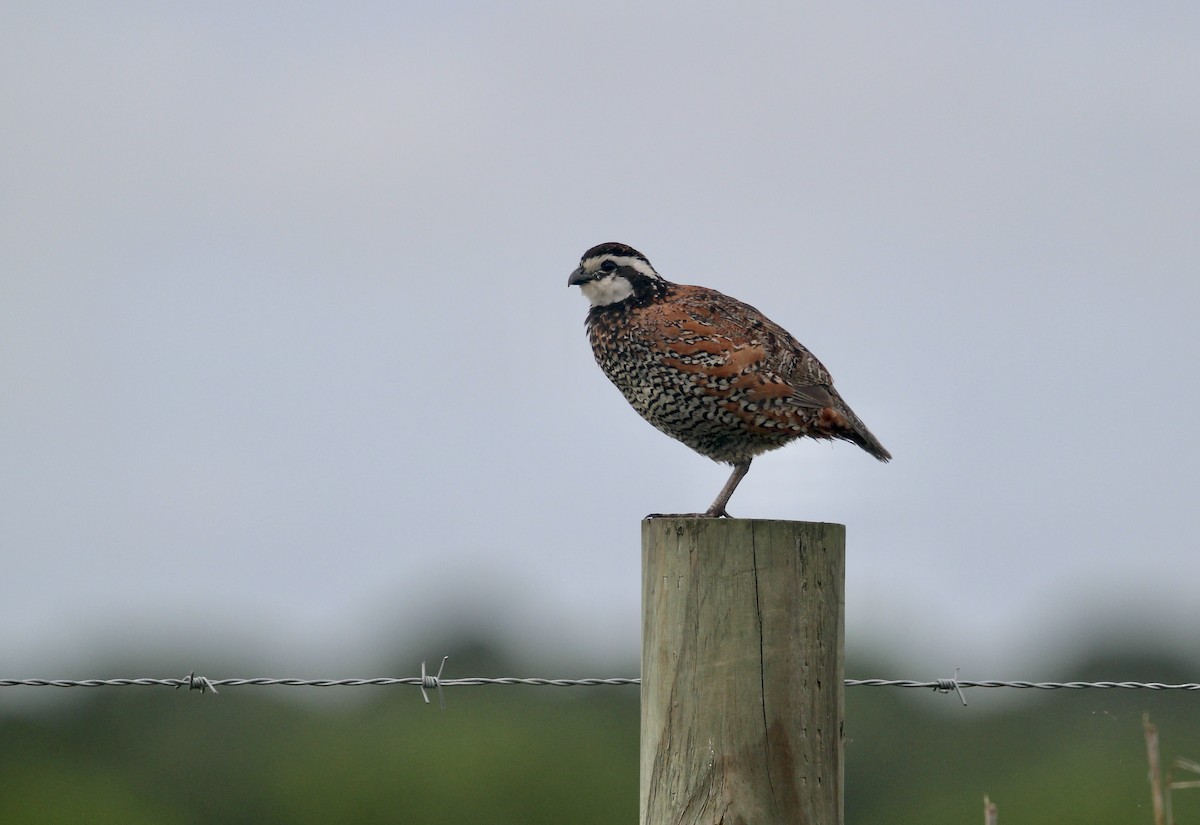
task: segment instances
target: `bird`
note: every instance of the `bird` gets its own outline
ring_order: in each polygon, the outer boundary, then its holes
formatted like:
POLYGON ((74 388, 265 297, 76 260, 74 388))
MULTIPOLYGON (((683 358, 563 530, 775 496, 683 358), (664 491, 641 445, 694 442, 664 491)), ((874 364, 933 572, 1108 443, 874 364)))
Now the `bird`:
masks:
POLYGON ((640 415, 659 430, 716 462, 732 465, 732 474, 706 512, 685 515, 704 518, 728 517, 727 504, 756 456, 802 438, 850 441, 883 463, 893 458, 834 388, 831 375, 822 363, 793 336, 754 307, 710 288, 674 283, 663 278, 644 255, 625 243, 605 242, 585 251, 567 286, 578 286, 590 305, 586 320, 588 339, 599 367, 640 415))

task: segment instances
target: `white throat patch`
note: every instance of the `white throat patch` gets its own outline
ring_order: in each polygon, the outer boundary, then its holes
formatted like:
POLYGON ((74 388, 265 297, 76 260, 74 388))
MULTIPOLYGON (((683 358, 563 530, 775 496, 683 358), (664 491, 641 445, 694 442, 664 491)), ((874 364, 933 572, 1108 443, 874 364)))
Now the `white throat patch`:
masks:
POLYGON ((612 274, 580 284, 581 292, 590 302, 594 306, 605 306, 623 301, 633 294, 633 287, 629 280, 623 276, 616 274, 612 274))

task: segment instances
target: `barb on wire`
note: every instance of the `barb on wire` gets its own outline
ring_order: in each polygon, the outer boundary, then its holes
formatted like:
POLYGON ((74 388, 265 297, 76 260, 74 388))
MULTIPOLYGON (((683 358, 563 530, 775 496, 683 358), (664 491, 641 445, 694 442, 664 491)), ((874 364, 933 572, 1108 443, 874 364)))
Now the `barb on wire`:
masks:
POLYGON ((948 693, 952 690, 956 692, 963 706, 966 707, 967 703, 961 689, 958 679, 960 669, 956 667, 953 678, 947 679, 939 679, 935 688, 936 691, 942 693, 948 693))
POLYGON ((426 661, 421 661, 421 694, 426 704, 431 703, 426 689, 436 689, 439 699, 441 709, 445 711, 445 702, 444 693, 442 689, 441 678, 448 656, 444 656, 436 676, 428 676, 426 670, 426 661))
POLYGON ((198 690, 202 693, 210 689, 214 694, 218 694, 218 690, 208 678, 203 676, 197 677, 194 670, 175 686, 175 690, 185 685, 185 683, 189 690, 198 690))

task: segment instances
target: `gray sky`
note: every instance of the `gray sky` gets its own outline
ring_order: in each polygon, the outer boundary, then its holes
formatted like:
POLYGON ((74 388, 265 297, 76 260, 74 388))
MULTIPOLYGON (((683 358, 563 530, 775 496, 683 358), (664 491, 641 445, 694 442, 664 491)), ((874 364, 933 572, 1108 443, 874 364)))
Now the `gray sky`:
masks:
POLYGON ((1187 651, 1200 615, 1196 538, 1200 221, 1200 8, 1193 3, 741 3, 735 13, 715 4, 580 3, 96 4, 7 3, 0 7, 0 596, 0 672, 81 676, 89 650, 145 647, 250 651, 262 662, 322 675, 395 655, 436 659, 409 643, 466 615, 527 643, 635 659, 639 641, 639 518, 707 507, 728 473, 642 423, 595 367, 582 330, 586 303, 565 281, 586 247, 613 239, 637 246, 667 279, 712 286, 757 306, 812 348, 896 461, 883 466, 849 445, 797 444, 759 459, 729 507, 735 516, 845 522, 849 528, 847 621, 852 642, 889 648, 908 676, 1040 676, 1079 636, 1145 626, 1187 651))

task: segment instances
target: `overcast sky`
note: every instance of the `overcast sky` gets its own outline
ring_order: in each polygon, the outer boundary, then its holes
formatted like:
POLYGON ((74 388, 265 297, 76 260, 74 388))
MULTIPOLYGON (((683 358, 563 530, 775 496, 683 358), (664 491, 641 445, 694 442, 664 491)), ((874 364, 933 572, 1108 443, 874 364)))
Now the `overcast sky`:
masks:
POLYGON ((364 663, 438 657, 416 640, 466 617, 529 644, 636 662, 639 640, 639 518, 707 507, 729 472, 645 425, 595 367, 583 330, 586 301, 565 282, 585 248, 610 239, 635 245, 670 280, 711 286, 755 305, 798 337, 830 368, 844 396, 896 458, 885 466, 848 444, 796 444, 759 459, 729 506, 735 516, 848 524, 848 629, 852 645, 888 650, 902 672, 856 676, 1043 678, 1083 634, 1104 638, 1142 627, 1187 653, 1200 618, 1197 494, 1200 332, 1200 7, 1193 3, 739 3, 546 3, 3 3, 0 12, 0 672, 81 677, 90 651, 149 647, 241 652, 299 675, 336 675, 364 663))

